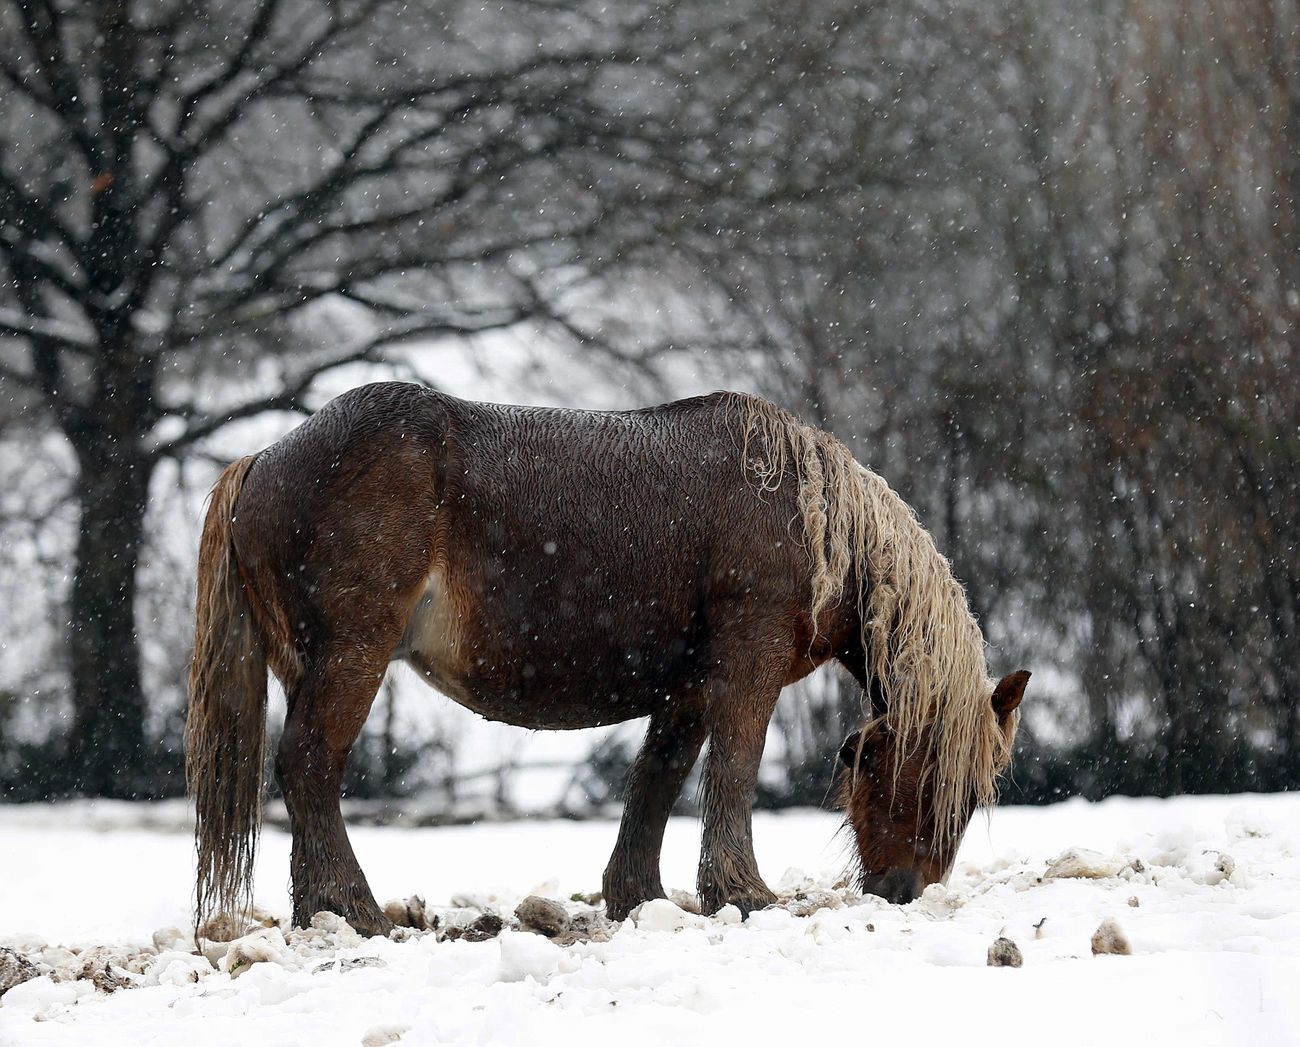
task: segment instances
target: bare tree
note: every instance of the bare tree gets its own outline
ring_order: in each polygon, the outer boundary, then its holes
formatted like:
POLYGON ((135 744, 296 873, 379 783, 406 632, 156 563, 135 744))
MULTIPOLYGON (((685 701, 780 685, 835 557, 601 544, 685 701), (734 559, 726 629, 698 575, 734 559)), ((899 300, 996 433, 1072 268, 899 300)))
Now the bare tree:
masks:
POLYGON ((612 110, 606 88, 625 69, 651 61, 662 45, 655 25, 591 5, 518 3, 492 17, 490 48, 481 47, 489 15, 474 4, 409 5, 389 0, 226 0, 200 8, 175 0, 2 0, 0 21, 0 374, 23 412, 55 425, 76 453, 79 527, 66 626, 75 717, 70 756, 86 793, 130 795, 141 765, 144 713, 135 625, 136 573, 151 478, 159 461, 186 453, 230 421, 273 410, 301 410, 318 375, 410 339, 497 329, 544 311, 537 274, 573 265, 578 244, 603 217, 600 193, 584 192, 596 167, 614 182, 672 136, 627 92, 612 110), (331 330, 320 345, 303 345, 311 319, 331 330))

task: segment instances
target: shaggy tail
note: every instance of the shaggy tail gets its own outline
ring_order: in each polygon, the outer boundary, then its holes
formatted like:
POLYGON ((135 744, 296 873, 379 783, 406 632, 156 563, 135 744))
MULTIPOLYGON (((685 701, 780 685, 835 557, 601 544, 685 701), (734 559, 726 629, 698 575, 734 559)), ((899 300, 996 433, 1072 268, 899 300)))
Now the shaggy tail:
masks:
POLYGON ((231 533, 233 511, 254 456, 239 459, 227 467, 215 485, 202 532, 198 565, 195 645, 190 675, 190 699, 186 729, 186 774, 188 791, 196 805, 196 927, 217 914, 246 910, 251 906, 252 880, 260 815, 266 737, 267 651, 238 571, 231 533))

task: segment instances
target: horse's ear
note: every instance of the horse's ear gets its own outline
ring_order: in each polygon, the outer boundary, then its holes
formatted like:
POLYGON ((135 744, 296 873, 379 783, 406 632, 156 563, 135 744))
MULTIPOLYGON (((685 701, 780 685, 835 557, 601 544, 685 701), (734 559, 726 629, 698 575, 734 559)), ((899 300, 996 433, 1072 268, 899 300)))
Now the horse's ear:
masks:
POLYGON ((847 768, 867 768, 876 760, 889 734, 889 727, 881 717, 867 723, 857 730, 852 732, 844 739, 838 754, 840 760, 847 768))
POLYGON ((1021 703, 1027 683, 1031 675, 1030 671, 1021 669, 1006 676, 997 684, 991 698, 992 706, 999 720, 1004 722, 1021 703))
POLYGON ((859 750, 861 731, 854 731, 846 737, 839 751, 839 759, 846 767, 853 768, 859 757, 859 750))

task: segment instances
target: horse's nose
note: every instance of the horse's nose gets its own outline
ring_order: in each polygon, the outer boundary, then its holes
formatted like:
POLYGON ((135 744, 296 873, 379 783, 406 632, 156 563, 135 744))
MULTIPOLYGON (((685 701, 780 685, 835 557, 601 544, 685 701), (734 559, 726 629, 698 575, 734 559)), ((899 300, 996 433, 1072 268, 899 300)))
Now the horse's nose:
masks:
POLYGON ((895 869, 887 873, 864 877, 863 888, 865 893, 876 895, 893 904, 905 904, 912 901, 919 896, 925 886, 917 869, 895 869))

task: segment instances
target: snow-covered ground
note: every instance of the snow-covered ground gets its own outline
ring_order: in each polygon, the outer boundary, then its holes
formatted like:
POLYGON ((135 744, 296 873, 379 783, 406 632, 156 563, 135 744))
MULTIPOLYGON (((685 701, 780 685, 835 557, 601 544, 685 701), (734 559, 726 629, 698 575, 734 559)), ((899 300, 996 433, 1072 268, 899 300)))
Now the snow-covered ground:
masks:
MULTIPOLYGON (((489 941, 439 941, 437 935, 347 943, 348 934, 296 934, 285 947, 268 931, 264 961, 231 975, 180 953, 135 958, 143 973, 116 979, 141 984, 106 994, 91 981, 29 980, 0 998, 0 1044, 375 1045, 401 1034, 400 1043, 629 1045, 862 1043, 867 1044, 1286 1044, 1300 1040, 1300 795, 1065 803, 1048 809, 1003 808, 972 824, 950 885, 900 908, 838 888, 845 855, 833 815, 807 812, 756 816, 757 855, 769 882, 802 899, 736 923, 698 918, 659 904, 638 926, 629 920, 607 940, 559 946, 533 933, 509 929, 489 941), (1109 917, 1131 942, 1131 955, 1092 955, 1091 935, 1109 917), (1066 849, 1090 849, 1081 862, 1097 879, 1046 876, 1049 863, 1066 849), (987 949, 1001 935, 1016 941, 1024 959, 1021 968, 987 967, 987 949)), ((172 808, 147 820, 149 808, 67 806, 0 809, 0 943, 68 971, 78 962, 55 947, 146 946, 156 930, 185 923, 192 852, 172 808)), ((528 893, 561 899, 595 890, 617 827, 611 822, 526 822, 461 828, 352 830, 354 844, 380 900, 420 893, 446 922, 490 907, 507 917, 528 893)), ((257 902, 276 915, 286 911, 288 837, 268 829, 259 868, 257 902)), ((663 870, 669 888, 692 885, 699 826, 680 818, 669 825, 663 870)))

